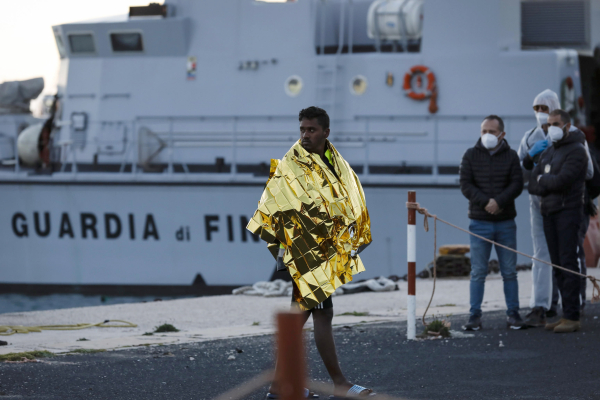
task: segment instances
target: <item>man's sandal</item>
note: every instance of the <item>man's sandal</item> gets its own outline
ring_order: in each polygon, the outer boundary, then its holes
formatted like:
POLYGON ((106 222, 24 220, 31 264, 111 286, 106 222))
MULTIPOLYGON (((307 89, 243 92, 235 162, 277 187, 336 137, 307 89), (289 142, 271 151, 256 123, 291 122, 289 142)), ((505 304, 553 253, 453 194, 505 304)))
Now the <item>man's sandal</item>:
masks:
POLYGON ((335 395, 329 396, 329 400, 339 400, 354 399, 359 398, 376 396, 375 392, 371 392, 365 395, 360 395, 365 391, 371 390, 366 388, 359 385, 353 385, 348 391, 345 396, 346 397, 333 396, 335 395))
MULTIPOLYGON (((309 391, 309 389, 305 388, 304 398, 308 398, 312 399, 319 398, 319 395, 309 391)), ((279 395, 270 393, 267 393, 266 398, 266 400, 275 400, 280 398, 279 395)))

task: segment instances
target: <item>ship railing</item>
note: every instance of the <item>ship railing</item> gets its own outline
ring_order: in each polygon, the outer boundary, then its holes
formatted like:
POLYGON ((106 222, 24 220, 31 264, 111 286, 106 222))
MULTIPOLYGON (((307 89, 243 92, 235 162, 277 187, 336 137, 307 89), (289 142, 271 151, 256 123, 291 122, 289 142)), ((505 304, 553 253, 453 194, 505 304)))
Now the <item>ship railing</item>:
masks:
MULTIPOLYGON (((88 140, 76 139, 65 134, 63 139, 54 141, 59 154, 58 170, 49 176, 16 165, 2 168, 1 179, 48 179, 110 179, 131 180, 148 179, 264 182, 265 172, 248 172, 248 165, 260 166, 268 171, 269 158, 282 156, 299 138, 299 132, 277 130, 267 122, 277 121, 277 126, 296 126, 297 120, 293 117, 266 117, 140 117, 133 121, 110 121, 90 122, 90 133, 97 124, 116 127, 111 138, 94 135, 88 140), (224 168, 199 170, 197 165, 208 166, 213 160, 224 168), (94 165, 106 168, 108 164, 111 159, 108 170, 94 169, 94 165), (262 129, 249 129, 250 122, 262 129), (144 137, 152 139, 150 145, 144 141, 144 137), (12 168, 15 174, 6 174, 12 168)), ((458 167, 463 151, 475 144, 482 116, 366 116, 358 115, 353 120, 333 121, 330 139, 350 163, 363 182, 376 184, 457 185, 458 167), (399 157, 393 159, 395 150, 399 157)), ((508 142, 516 149, 525 129, 534 123, 529 116, 504 116, 508 142)))

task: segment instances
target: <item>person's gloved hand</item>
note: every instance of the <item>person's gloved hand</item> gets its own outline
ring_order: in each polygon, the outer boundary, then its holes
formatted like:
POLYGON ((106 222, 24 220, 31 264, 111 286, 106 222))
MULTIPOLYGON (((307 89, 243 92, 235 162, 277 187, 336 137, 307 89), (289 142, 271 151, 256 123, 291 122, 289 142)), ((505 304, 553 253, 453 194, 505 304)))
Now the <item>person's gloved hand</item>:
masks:
POLYGON ((535 143, 531 148, 529 152, 530 157, 534 158, 536 156, 544 151, 548 146, 548 141, 544 139, 545 140, 540 140, 535 143))

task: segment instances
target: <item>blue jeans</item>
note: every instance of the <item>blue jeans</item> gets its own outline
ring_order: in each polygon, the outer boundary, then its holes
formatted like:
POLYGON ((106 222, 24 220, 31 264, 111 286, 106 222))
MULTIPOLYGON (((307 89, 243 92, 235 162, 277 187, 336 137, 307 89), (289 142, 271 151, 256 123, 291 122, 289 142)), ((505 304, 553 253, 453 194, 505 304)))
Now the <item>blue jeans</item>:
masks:
MULTIPOLYGON (((488 266, 492 248, 492 244, 470 235, 471 270, 470 291, 470 312, 471 316, 482 317, 481 305, 483 300, 485 280, 488 273, 488 266)), ((507 307, 507 315, 513 315, 519 311, 518 284, 516 266, 517 257, 516 253, 507 250, 496 246, 496 250, 499 260, 500 271, 503 279, 505 299, 507 307)), ((469 230, 474 233, 516 250, 516 225, 514 220, 496 222, 477 220, 471 220, 469 230)))

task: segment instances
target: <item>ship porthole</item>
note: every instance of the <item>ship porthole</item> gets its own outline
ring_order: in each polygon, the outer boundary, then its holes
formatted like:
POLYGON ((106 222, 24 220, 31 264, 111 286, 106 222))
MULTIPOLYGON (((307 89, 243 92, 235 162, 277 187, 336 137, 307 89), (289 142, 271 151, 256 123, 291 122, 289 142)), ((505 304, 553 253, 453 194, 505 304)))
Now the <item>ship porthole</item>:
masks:
POLYGON ((301 92, 303 88, 303 82, 302 78, 296 75, 292 75, 294 76, 291 76, 286 80, 284 88, 287 95, 291 97, 295 97, 299 95, 301 92))
POLYGON ((364 94, 367 89, 368 83, 367 84, 367 80, 364 76, 360 75, 356 75, 358 76, 353 77, 350 82, 350 92, 353 94, 358 96, 364 94))

